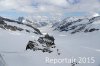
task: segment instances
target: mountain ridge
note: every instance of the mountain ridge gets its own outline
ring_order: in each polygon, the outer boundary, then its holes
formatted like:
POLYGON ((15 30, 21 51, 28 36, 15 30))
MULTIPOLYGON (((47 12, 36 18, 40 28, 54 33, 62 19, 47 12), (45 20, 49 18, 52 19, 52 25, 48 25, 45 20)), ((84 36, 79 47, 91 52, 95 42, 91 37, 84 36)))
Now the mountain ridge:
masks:
POLYGON ((10 24, 10 22, 21 25, 26 25, 24 26, 32 28, 35 32, 34 33, 42 35, 42 34, 39 29, 36 28, 28 24, 25 24, 21 22, 10 19, 6 18, 0 17, 0 20, 1 28, 9 29, 12 30, 10 29, 16 30, 23 31, 21 30, 26 30, 26 32, 30 32, 31 31, 27 29, 23 29, 19 27, 6 24, 9 22, 10 24))
POLYGON ((68 20, 68 18, 61 21, 63 22, 60 22, 55 28, 54 26, 54 30, 59 30, 57 31, 63 32, 61 31, 70 32, 72 34, 79 32, 86 32, 84 33, 96 31, 100 30, 99 26, 98 28, 94 26, 97 24, 94 24, 95 22, 100 20, 100 16, 96 16, 98 17, 86 18, 81 18, 71 21, 72 20, 68 20))

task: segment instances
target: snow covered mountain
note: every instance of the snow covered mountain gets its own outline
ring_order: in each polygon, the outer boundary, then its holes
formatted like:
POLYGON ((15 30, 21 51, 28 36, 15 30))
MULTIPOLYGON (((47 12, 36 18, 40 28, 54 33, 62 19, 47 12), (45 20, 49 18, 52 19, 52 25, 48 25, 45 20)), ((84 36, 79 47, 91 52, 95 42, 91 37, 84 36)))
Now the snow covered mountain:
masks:
POLYGON ((38 20, 34 18, 31 19, 27 17, 18 17, 18 21, 25 24, 28 24, 37 28, 47 26, 49 24, 48 20, 42 20, 38 19, 38 20))
MULTIPOLYGON (((80 31, 80 33, 77 33, 73 35, 69 33, 56 31, 57 30, 53 31, 55 29, 50 27, 53 23, 50 25, 49 25, 39 28, 38 29, 30 24, 25 23, 18 21, 13 20, 1 17, 0 20, 0 66, 42 66, 40 65, 45 66, 99 66, 100 64, 100 34, 99 30, 89 33, 91 32, 85 33, 80 31), (74 62, 69 60, 72 59, 72 61, 74 57, 77 60, 74 62)), ((81 30, 83 31, 87 28, 92 28, 99 29, 100 20, 99 22, 100 17, 98 16, 99 17, 86 18, 82 19, 84 18, 78 19, 80 18, 71 18, 69 21, 68 18, 64 21, 60 22, 56 22, 55 26, 56 28, 60 26, 67 25, 67 21, 68 19, 69 23, 71 23, 71 25, 68 25, 68 28, 75 25, 79 28, 83 25, 86 25, 85 29, 81 30), (81 26, 77 26, 79 25, 81 25, 81 26), (73 20, 74 19, 76 20, 73 20)), ((74 29, 69 31, 68 32, 74 31, 74 29)))
POLYGON ((64 31, 68 32, 72 34, 79 32, 86 32, 84 33, 96 31, 100 30, 100 26, 99 28, 100 24, 100 16, 95 16, 97 17, 87 18, 88 17, 84 18, 80 18, 70 17, 63 20, 59 23, 54 26, 55 28, 55 30, 62 31, 60 32, 64 31))
POLYGON ((29 33, 42 34, 39 29, 36 28, 28 24, 23 23, 18 21, 13 20, 1 17, 0 18, 0 28, 7 30, 16 31, 24 31, 29 33))

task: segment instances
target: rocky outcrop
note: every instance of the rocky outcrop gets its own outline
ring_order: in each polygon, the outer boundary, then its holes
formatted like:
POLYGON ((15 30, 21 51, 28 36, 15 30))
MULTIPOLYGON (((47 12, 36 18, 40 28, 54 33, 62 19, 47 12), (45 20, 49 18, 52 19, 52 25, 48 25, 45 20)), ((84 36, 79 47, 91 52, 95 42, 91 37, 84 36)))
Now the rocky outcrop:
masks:
MULTIPOLYGON (((50 53, 54 51, 52 49, 56 48, 56 46, 54 42, 55 38, 54 40, 54 37, 47 34, 45 35, 43 36, 45 37, 39 37, 38 40, 30 41, 28 43, 26 47, 26 51, 28 49, 35 51, 39 50, 43 52, 47 52, 50 53)), ((57 49, 57 51, 58 51, 58 50, 57 49)))

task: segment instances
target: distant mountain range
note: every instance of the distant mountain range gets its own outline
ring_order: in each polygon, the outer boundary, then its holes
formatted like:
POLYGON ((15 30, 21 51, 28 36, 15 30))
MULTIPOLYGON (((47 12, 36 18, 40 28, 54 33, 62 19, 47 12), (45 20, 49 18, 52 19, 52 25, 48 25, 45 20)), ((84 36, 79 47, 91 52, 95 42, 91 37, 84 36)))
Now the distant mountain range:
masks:
POLYGON ((72 34, 79 32, 86 32, 84 33, 90 32, 99 31, 100 29, 100 16, 95 16, 97 17, 93 17, 89 18, 91 17, 87 18, 89 17, 79 18, 72 17, 66 18, 60 22, 53 24, 54 31, 55 30, 57 30, 61 32, 64 31, 68 32, 72 34))
POLYGON ((16 21, 11 19, 0 17, 0 24, 1 24, 0 28, 14 30, 21 30, 19 31, 25 30, 27 32, 32 32, 33 31, 33 33, 40 34, 42 34, 39 29, 36 28, 40 28, 45 26, 52 25, 52 28, 54 28, 54 31, 58 31, 63 32, 63 31, 68 32, 72 34, 74 34, 80 32, 88 33, 89 32, 99 31, 100 29, 100 16, 97 16, 93 17, 68 17, 60 21, 55 21, 57 22, 48 20, 43 22, 44 21, 36 21, 35 23, 35 20, 31 21, 30 19, 22 17, 19 17, 17 21, 16 19, 16 21), (34 31, 32 29, 31 31, 27 29, 22 28, 15 26, 9 25, 8 22, 12 22, 18 24, 26 26, 30 28, 34 29, 34 31))
POLYGON ((29 24, 26 24, 22 22, 16 21, 11 19, 0 17, 0 28, 2 29, 14 31, 24 31, 29 33, 42 34, 40 31, 40 30, 29 24))
POLYGON ((27 18, 23 17, 19 17, 18 20, 18 21, 22 23, 31 25, 37 28, 41 27, 46 26, 50 23, 48 21, 50 20, 39 20, 41 19, 37 20, 33 18, 32 20, 26 17, 27 18))

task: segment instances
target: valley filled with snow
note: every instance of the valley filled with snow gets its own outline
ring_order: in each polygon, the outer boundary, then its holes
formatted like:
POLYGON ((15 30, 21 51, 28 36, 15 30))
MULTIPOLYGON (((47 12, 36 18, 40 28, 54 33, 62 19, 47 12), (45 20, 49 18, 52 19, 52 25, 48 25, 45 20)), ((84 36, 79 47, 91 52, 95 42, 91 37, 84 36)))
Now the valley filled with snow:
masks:
MULTIPOLYGON (((66 32, 66 31, 61 32, 53 29, 55 28, 51 26, 53 25, 52 24, 48 24, 48 25, 42 27, 38 27, 38 28, 43 35, 47 34, 47 33, 55 38, 55 42, 56 48, 52 49, 54 51, 51 53, 47 53, 49 52, 44 53, 40 51, 26 50, 27 43, 31 40, 31 41, 36 40, 42 35, 33 32, 37 30, 34 30, 25 24, 19 24, 5 21, 6 24, 7 22, 7 25, 16 26, 24 29, 22 30, 24 31, 20 31, 16 30, 12 31, 11 28, 7 29, 7 28, 4 29, 0 28, 0 66, 100 66, 100 31, 88 32, 89 33, 79 32, 74 34, 70 34, 70 32, 66 32), (75 63, 73 60, 71 63, 70 59, 72 60, 74 58, 76 59, 75 63), (26 28, 29 31, 25 31, 26 28), (65 59, 68 59, 68 61, 65 61, 65 59)), ((85 22, 81 22, 84 24, 85 22)), ((94 28, 93 24, 91 27, 93 26, 93 28, 94 28)), ((5 26, 4 24, 3 28, 5 26)), ((77 22, 76 24, 78 24, 77 22)), ((87 22, 87 19, 86 21, 87 22)))

